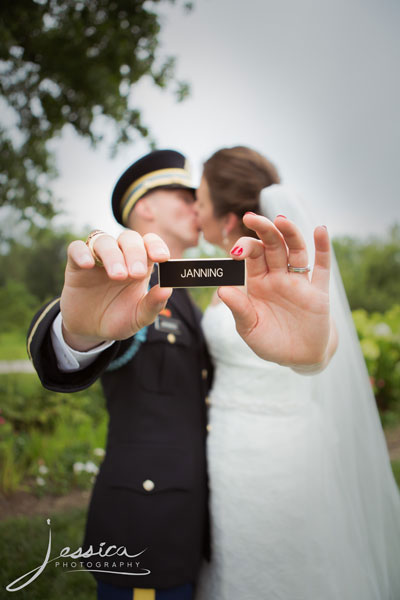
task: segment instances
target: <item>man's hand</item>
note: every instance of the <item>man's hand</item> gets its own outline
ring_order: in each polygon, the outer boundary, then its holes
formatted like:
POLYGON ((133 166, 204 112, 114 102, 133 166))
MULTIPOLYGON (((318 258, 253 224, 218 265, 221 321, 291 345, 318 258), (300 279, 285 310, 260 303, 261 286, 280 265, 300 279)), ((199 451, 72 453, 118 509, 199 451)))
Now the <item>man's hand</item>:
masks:
POLYGON ((239 255, 232 254, 238 260, 246 259, 247 275, 247 292, 231 287, 219 288, 218 294, 231 310, 234 316, 238 332, 257 355, 266 360, 293 367, 309 367, 318 371, 325 366, 336 349, 337 341, 335 329, 330 318, 329 307, 330 244, 326 227, 317 227, 314 233, 315 253, 315 264, 311 281, 308 273, 288 272, 288 263, 295 267, 305 267, 308 263, 307 249, 302 235, 294 223, 282 216, 277 217, 273 223, 263 216, 247 213, 243 220, 247 227, 256 231, 260 239, 242 237, 235 244, 239 249, 239 255))
POLYGON ((74 241, 69 245, 64 287, 61 296, 61 311, 63 319, 63 332, 66 342, 75 350, 86 351, 106 340, 119 340, 128 338, 146 325, 152 323, 163 308, 172 292, 171 288, 159 288, 158 284, 148 291, 148 286, 154 263, 167 261, 170 257, 168 246, 158 235, 150 233, 143 236, 134 231, 125 231, 116 239, 108 235, 103 235, 94 240, 93 248, 105 267, 97 266, 91 252, 83 241, 74 241))

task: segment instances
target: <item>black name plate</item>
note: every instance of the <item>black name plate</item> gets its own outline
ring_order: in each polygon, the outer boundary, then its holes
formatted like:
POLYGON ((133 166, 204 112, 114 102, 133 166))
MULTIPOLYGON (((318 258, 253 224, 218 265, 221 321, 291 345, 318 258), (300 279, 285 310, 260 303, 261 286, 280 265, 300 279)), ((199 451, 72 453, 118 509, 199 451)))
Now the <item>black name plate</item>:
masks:
POLYGON ((228 258, 220 259, 173 259, 159 264, 159 287, 186 288, 190 287, 243 286, 245 283, 245 261, 238 261, 228 258))

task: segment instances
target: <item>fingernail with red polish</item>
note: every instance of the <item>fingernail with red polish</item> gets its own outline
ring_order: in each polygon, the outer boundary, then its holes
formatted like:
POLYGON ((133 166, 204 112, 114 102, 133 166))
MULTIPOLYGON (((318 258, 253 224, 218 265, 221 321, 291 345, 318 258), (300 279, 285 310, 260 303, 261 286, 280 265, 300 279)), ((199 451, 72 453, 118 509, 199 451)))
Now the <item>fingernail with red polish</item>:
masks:
POLYGON ((236 246, 231 250, 231 254, 235 256, 240 256, 243 252, 243 248, 236 246))
POLYGON ((276 218, 280 217, 285 219, 288 217, 284 216, 286 215, 278 214, 276 218))

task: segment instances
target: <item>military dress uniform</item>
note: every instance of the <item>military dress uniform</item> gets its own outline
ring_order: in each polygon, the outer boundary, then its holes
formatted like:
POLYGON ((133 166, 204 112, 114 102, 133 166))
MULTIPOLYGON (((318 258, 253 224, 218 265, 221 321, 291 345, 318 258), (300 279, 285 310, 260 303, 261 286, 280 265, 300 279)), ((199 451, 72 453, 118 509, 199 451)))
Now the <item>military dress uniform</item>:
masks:
POLYGON ((95 553, 103 542, 108 546, 125 547, 130 556, 146 550, 136 558, 128 560, 122 556, 124 565, 111 568, 111 558, 95 556, 82 562, 102 564, 93 574, 99 581, 116 586, 164 589, 195 582, 202 558, 208 551, 207 482, 205 453, 206 415, 205 399, 210 380, 211 369, 200 325, 201 314, 184 289, 174 291, 163 313, 164 326, 157 322, 147 327, 146 338, 130 359, 135 337, 115 344, 103 352, 95 362, 77 373, 59 371, 50 335, 51 326, 60 309, 58 300, 53 301, 35 315, 28 336, 28 349, 43 386, 56 392, 74 392, 89 387, 99 376, 106 396, 109 423, 105 458, 97 476, 89 507, 83 550, 92 546, 95 553), (168 324, 170 318, 174 324, 174 334, 168 324), (105 562, 109 565, 103 569, 114 573, 101 573, 105 562), (118 572, 130 572, 138 575, 125 575, 118 572))
MULTIPOLYGON (((84 389, 100 377, 107 403, 109 422, 105 457, 95 481, 88 512, 83 550, 98 554, 81 559, 97 580, 99 599, 168 600, 191 597, 190 590, 197 577, 202 559, 209 549, 206 459, 205 455, 206 415, 205 399, 211 380, 211 367, 200 325, 201 314, 183 288, 173 292, 165 308, 154 323, 127 340, 117 342, 102 352, 92 364, 74 373, 60 370, 52 343, 51 334, 52 323, 60 311, 59 299, 52 301, 35 315, 28 334, 28 351, 44 387, 59 392, 73 392, 84 389)), ((112 204, 115 217, 121 224, 128 225, 129 215, 140 198, 158 188, 185 188, 193 191, 185 157, 176 151, 161 150, 152 152, 134 163, 124 172, 114 188, 112 204)), ((154 272, 149 285, 157 283, 154 272)))

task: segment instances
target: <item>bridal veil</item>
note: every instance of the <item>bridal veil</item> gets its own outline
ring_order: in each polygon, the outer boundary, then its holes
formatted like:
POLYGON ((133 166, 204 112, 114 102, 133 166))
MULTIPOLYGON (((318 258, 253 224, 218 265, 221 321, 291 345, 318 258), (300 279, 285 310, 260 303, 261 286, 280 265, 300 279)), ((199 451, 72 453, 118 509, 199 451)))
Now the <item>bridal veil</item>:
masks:
MULTIPOLYGON (((336 260, 332 251, 332 268, 330 285, 331 311, 338 331, 339 341, 338 348, 328 367, 320 374, 312 376, 312 394, 321 414, 318 420, 320 447, 313 447, 320 457, 310 457, 310 468, 314 469, 315 485, 310 500, 315 506, 315 516, 310 539, 315 541, 315 551, 326 555, 324 579, 326 583, 327 597, 332 597, 328 590, 343 589, 347 592, 346 596, 355 600, 400 600, 400 495, 392 473, 389 457, 373 393, 336 260), (336 542, 339 546, 332 552, 336 542)), ((288 186, 278 184, 270 186, 261 191, 260 206, 262 214, 273 220, 277 214, 283 214, 295 222, 305 236, 311 267, 314 259, 313 231, 316 226, 308 216, 297 193, 288 186)))

